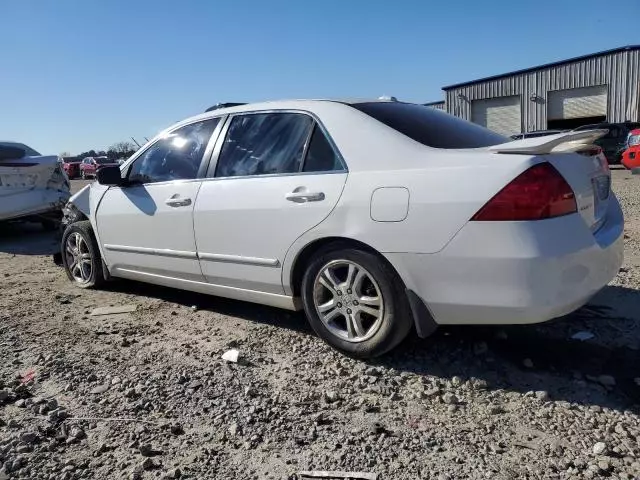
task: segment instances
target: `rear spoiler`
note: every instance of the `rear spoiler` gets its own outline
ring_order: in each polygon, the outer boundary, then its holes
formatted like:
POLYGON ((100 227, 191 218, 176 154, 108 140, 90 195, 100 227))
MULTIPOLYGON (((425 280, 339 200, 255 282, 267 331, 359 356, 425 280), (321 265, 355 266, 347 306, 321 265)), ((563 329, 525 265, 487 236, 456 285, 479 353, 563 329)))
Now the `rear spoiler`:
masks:
POLYGON ((514 141, 489 147, 489 151, 494 153, 523 154, 540 155, 559 152, 574 152, 582 149, 608 133, 608 129, 595 129, 583 131, 562 133, 540 137, 528 138, 514 141))

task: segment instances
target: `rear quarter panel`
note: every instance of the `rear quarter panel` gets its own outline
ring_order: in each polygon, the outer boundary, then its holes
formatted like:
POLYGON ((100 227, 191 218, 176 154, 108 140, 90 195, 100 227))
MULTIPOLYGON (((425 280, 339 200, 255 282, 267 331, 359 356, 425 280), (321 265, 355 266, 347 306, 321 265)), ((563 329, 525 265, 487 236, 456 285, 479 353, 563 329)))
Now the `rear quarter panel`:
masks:
POLYGON ((423 163, 424 167, 393 170, 350 172, 342 197, 330 216, 323 222, 297 239, 288 252, 283 265, 283 281, 286 292, 291 291, 289 281, 295 259, 304 247, 317 240, 329 237, 338 237, 356 240, 370 246, 381 253, 417 253, 428 254, 440 252, 456 234, 482 206, 510 181, 539 160, 533 156, 492 154, 484 152, 438 151, 424 148, 421 152, 422 158, 414 163, 423 163), (382 187, 405 187, 409 192, 409 205, 407 217, 401 221, 385 222, 373 221, 371 214, 371 200, 373 192, 382 187))

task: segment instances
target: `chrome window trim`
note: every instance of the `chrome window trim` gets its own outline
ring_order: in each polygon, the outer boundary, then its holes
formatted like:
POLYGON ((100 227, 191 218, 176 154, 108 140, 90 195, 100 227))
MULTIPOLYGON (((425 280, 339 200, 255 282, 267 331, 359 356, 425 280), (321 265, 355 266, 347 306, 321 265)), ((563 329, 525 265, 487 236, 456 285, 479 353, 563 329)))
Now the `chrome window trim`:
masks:
MULTIPOLYGON (((232 113, 228 114, 224 127, 219 136, 220 140, 216 146, 210 161, 208 170, 204 180, 210 180, 214 179, 218 180, 251 178, 260 178, 301 175, 316 175, 342 173, 348 173, 348 167, 345 160, 329 133, 316 114, 310 111, 301 109, 264 109, 258 110, 232 113), (310 130, 313 132, 315 126, 319 126, 339 160, 343 168, 340 170, 335 170, 320 172, 293 172, 270 174, 217 177, 215 175, 220 154, 226 138, 231 121, 237 116, 253 115, 258 114, 271 114, 273 113, 277 114, 286 113, 301 114, 309 116, 315 123, 310 130)), ((304 165, 306 159, 304 156, 300 165, 304 165)), ((310 141, 310 136, 307 140, 310 141)))

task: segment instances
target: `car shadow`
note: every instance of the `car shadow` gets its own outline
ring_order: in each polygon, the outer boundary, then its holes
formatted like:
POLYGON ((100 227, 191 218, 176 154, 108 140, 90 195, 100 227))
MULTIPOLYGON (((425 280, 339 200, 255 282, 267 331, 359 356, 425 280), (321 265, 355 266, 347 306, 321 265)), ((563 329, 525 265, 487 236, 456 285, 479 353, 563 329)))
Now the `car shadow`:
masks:
MULTIPOLYGON (((516 326, 476 326, 442 327, 431 337, 424 339, 412 335, 393 352, 367 363, 398 371, 424 376, 434 376, 444 381, 449 381, 456 376, 462 379, 481 379, 487 382, 488 388, 524 393, 543 390, 549 393, 551 399, 586 405, 596 405, 622 411, 627 409, 640 413, 640 387, 634 379, 640 375, 637 367, 640 363, 640 290, 610 285, 594 298, 593 302, 571 315, 544 324, 516 326), (603 375, 613 376, 617 385, 608 388, 598 378, 603 375), (583 341, 571 337, 580 332, 588 332, 593 338, 583 341), (636 312, 629 316, 622 316, 619 312, 636 312)), ((245 320, 289 329, 305 335, 315 335, 302 313, 284 311, 269 307, 130 281, 119 281, 109 285, 109 290, 160 299, 188 307, 195 305, 200 310, 237 317, 245 320)))
POLYGON ((26 222, 0 222, 0 253, 5 253, 19 255, 51 255, 59 252, 59 235, 55 232, 45 231, 39 223, 26 222))
POLYGON ((187 307, 196 307, 200 310, 239 318, 248 321, 272 325, 280 328, 284 328, 308 335, 315 335, 301 312, 292 312, 272 307, 229 299, 193 292, 139 282, 131 280, 118 279, 115 283, 108 283, 104 288, 110 291, 157 299, 187 307))
POLYGON ((628 409, 640 414, 640 386, 636 380, 640 375, 640 290, 609 285, 590 304, 568 316, 538 325, 482 327, 465 326, 440 328, 433 336, 426 339, 409 338, 401 348, 372 363, 421 375, 432 375, 449 380, 456 376, 462 379, 484 379, 491 389, 501 389, 523 393, 542 390, 547 391, 551 399, 586 405, 596 405, 622 411, 628 409), (585 340, 571 337, 578 334, 594 337, 585 340), (621 316, 618 311, 635 312, 633 316, 621 316), (613 377, 615 385, 605 385, 612 380, 602 376, 613 377), (615 301, 625 302, 624 308, 619 308, 615 301))

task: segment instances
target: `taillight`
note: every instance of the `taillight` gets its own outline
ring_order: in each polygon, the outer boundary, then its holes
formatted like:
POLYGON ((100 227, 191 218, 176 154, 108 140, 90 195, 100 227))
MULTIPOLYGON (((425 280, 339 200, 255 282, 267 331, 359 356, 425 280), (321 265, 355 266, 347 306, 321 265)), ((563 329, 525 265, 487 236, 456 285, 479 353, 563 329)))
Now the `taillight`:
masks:
POLYGON ((473 216, 472 221, 526 221, 546 219, 565 215, 577 212, 577 206, 574 193, 569 185, 559 172, 548 162, 535 165, 524 172, 505 187, 473 216))

